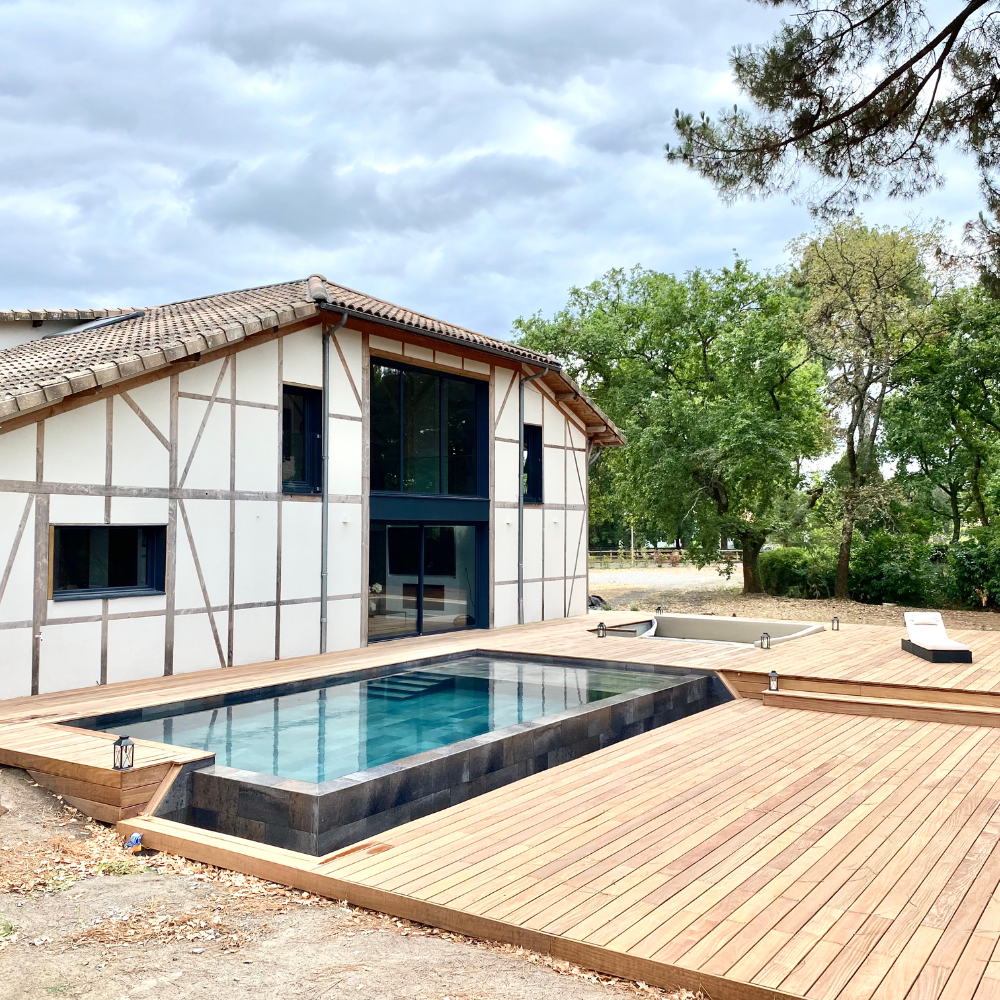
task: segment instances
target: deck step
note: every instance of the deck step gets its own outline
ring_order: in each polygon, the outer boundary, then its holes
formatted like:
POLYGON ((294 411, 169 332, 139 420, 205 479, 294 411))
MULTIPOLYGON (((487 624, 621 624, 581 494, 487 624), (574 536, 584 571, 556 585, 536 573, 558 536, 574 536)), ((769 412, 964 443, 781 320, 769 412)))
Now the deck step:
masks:
POLYGON ((978 726, 1000 727, 1000 710, 976 705, 939 702, 932 702, 800 691, 763 691, 763 705, 821 712, 978 726))

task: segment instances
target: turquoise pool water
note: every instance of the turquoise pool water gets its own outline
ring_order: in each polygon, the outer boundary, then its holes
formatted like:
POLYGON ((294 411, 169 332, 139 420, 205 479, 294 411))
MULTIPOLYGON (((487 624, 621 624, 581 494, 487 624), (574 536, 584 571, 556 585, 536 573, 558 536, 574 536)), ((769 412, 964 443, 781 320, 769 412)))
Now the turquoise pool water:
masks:
POLYGON ((474 657, 418 668, 372 680, 333 684, 321 689, 160 718, 103 726, 105 730, 160 742, 215 752, 217 764, 311 782, 321 782, 444 746, 517 723, 539 719, 558 712, 640 689, 655 689, 675 683, 675 679, 608 669, 553 666, 514 660, 474 657))

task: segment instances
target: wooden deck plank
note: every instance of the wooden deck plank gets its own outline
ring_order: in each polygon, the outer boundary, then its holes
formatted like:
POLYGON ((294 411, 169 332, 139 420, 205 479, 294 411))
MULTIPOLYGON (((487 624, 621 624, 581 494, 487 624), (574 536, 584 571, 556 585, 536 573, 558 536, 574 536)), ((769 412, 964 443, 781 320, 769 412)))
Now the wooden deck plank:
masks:
MULTIPOLYGON (((413 639, 326 655, 0 703, 0 753, 45 751, 49 735, 42 727, 84 716, 165 704, 288 681, 329 677, 424 656, 495 650, 723 671, 730 685, 749 699, 725 704, 379 835, 376 841, 320 860, 156 820, 123 820, 120 830, 142 829, 148 843, 459 931, 523 944, 662 986, 699 982, 718 1000, 807 997, 811 1000, 961 1000, 1000 995, 1000 729, 982 725, 1000 705, 1000 633, 961 629, 952 634, 973 647, 974 664, 930 664, 900 650, 901 628, 846 625, 764 651, 593 635, 593 618, 413 639), (833 696, 778 701, 811 706, 811 711, 762 703, 769 670, 778 671, 782 689, 833 696), (852 698, 888 700, 883 714, 834 714, 824 705, 852 698)), ((106 775, 108 733, 95 742, 66 725, 52 760, 106 775)), ((155 745, 144 748, 150 776, 159 767, 160 778, 122 790, 129 801, 157 791, 171 767, 171 753, 200 753, 155 745)), ((635 619, 636 614, 606 613, 609 625, 635 619)))

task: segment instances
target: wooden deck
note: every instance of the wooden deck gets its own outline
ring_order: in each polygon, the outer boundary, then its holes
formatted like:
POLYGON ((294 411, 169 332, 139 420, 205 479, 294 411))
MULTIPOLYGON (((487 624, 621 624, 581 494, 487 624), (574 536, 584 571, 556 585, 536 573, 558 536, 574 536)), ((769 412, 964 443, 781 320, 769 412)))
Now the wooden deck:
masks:
MULTIPOLYGON (((1000 711, 1000 632, 953 632, 973 647, 973 664, 934 665, 900 652, 901 629, 849 625, 762 651, 593 635, 594 617, 501 630, 408 640, 362 650, 0 703, 0 748, 17 732, 98 711, 163 703, 302 677, 324 676, 372 664, 476 648, 707 668, 721 671, 741 698, 430 816, 320 859, 143 816, 121 820, 121 832, 142 831, 145 844, 465 933, 518 943, 592 967, 659 985, 704 988, 713 1000, 806 997, 818 1000, 969 1000, 1000 996, 1000 732, 991 713, 1000 711), (782 678, 779 697, 763 695, 765 676, 773 667, 782 678)), ((638 616, 608 613, 609 624, 638 616)))
POLYGON ((172 779, 185 763, 201 760, 211 763, 214 754, 135 739, 134 767, 127 771, 115 771, 112 765, 112 745, 116 735, 49 723, 7 724, 0 729, 0 764, 23 768, 40 784, 61 796, 69 803, 87 814, 104 822, 114 823, 143 813, 166 778, 172 779))

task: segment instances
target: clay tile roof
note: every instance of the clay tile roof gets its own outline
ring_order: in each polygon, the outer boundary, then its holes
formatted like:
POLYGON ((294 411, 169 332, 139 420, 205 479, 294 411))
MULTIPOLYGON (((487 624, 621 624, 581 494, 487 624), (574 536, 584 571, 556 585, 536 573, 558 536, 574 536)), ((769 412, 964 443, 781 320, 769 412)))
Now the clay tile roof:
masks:
POLYGON ((136 310, 126 308, 103 308, 99 309, 28 310, 0 310, 0 322, 21 321, 76 321, 80 323, 127 314, 136 310))
MULTIPOLYGON (((284 326, 339 307, 383 324, 457 342, 534 365, 543 365, 557 375, 561 366, 552 359, 523 348, 389 303, 322 279, 328 302, 317 302, 310 294, 309 278, 284 283, 224 293, 145 309, 142 315, 86 330, 40 339, 0 351, 0 419, 55 402, 67 395, 132 377, 193 354, 212 350, 271 328, 284 326)), ((130 314, 136 309, 0 311, 0 320, 59 320, 78 319, 81 323, 130 314)), ((559 374, 615 438, 621 435, 566 376, 559 374)))

